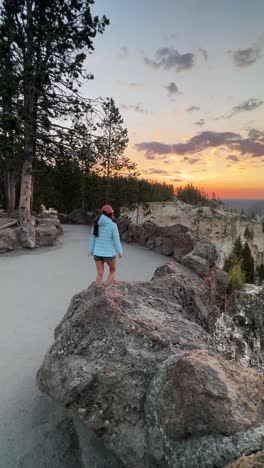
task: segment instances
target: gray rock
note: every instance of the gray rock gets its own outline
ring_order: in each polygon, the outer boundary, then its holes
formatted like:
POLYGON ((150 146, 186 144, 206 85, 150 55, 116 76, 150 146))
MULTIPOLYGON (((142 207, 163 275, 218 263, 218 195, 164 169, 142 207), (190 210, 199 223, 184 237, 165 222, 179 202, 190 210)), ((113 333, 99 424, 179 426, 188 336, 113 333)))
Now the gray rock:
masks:
POLYGON ((200 276, 203 277, 209 274, 210 269, 209 266, 209 262, 206 260, 193 254, 194 253, 189 253, 182 258, 181 262, 182 264, 196 273, 200 276))
POLYGON ((66 224, 70 223, 69 216, 68 214, 58 213, 58 218, 60 222, 60 223, 65 224, 66 224))
MULTIPOLYGON (((64 318, 55 331, 55 341, 46 355, 37 376, 38 387, 77 416, 77 421, 82 420, 83 440, 86 432, 93 431, 127 468, 219 468, 245 454, 264 449, 264 376, 251 369, 244 368, 246 363, 239 360, 236 353, 231 361, 225 359, 226 351, 231 344, 232 332, 226 339, 226 349, 221 348, 219 338, 221 334, 217 328, 223 317, 215 305, 215 298, 202 278, 179 263, 173 262, 156 270, 152 282, 134 283, 94 283, 87 289, 74 297, 64 318), (244 367, 237 365, 236 360, 242 363, 244 367)), ((251 339, 258 329, 255 352, 261 341, 264 297, 260 287, 253 292, 248 290, 234 300, 234 341, 238 338, 239 316, 241 321, 240 334, 251 332, 243 351, 246 355, 251 339), (244 312, 250 304, 258 310, 257 314, 244 312)), ((201 263, 207 261, 196 256, 201 263)))
POLYGON ((217 269, 216 271, 216 275, 217 285, 220 289, 221 290, 226 291, 229 285, 230 281, 230 275, 226 272, 220 269, 217 269))
POLYGON ((58 237, 58 233, 57 229, 55 225, 49 224, 51 225, 39 225, 36 229, 36 244, 38 247, 49 246, 54 246, 56 243, 58 237))
POLYGON ((259 371, 264 372, 264 316, 263 312, 264 308, 264 287, 245 286, 244 290, 232 295, 229 300, 228 309, 218 317, 214 325, 214 335, 218 349, 229 359, 234 359, 243 366, 256 368, 259 371))
POLYGON ((36 247, 36 233, 35 226, 32 224, 25 224, 27 225, 22 225, 17 228, 17 236, 18 234, 19 244, 20 244, 22 248, 27 248, 32 249, 36 247))
POLYGON ((84 209, 79 208, 74 210, 68 215, 68 219, 70 223, 77 224, 82 224, 86 225, 88 224, 92 224, 93 220, 95 216, 94 212, 88 212, 84 209))
POLYGON ((170 238, 162 237, 156 237, 155 240, 155 244, 156 250, 162 254, 167 256, 171 256, 173 253, 173 243, 171 239, 170 238))
POLYGON ((199 242, 191 253, 196 256, 208 261, 210 267, 215 265, 217 261, 218 257, 218 254, 216 249, 215 246, 210 243, 204 242, 199 242))
POLYGON ((10 228, 7 228, 0 230, 0 253, 11 251, 17 249, 19 245, 17 240, 16 231, 16 230, 10 228))
POLYGON ((190 277, 188 270, 179 265, 179 275, 158 276, 151 283, 135 283, 93 284, 89 289, 74 297, 66 316, 56 330, 56 341, 47 355, 37 377, 40 389, 73 410, 85 409, 83 419, 89 429, 100 435, 108 447, 114 451, 126 466, 143 467, 145 462, 145 419, 143 407, 149 385, 159 367, 170 355, 178 350, 203 349, 210 349, 213 343, 209 335, 199 324, 206 323, 212 307, 205 283, 196 276, 190 277))

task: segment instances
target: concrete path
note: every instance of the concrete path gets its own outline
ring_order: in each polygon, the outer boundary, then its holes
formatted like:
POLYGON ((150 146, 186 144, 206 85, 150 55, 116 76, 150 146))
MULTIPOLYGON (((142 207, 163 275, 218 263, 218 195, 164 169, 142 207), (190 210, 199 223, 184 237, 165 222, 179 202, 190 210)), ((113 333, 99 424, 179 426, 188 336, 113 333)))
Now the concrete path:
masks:
MULTIPOLYGON (((48 399, 39 393, 35 383, 35 375, 41 363, 44 354, 52 342, 54 329, 66 311, 71 297, 77 292, 87 287, 95 279, 95 267, 92 257, 88 258, 88 228, 81 226, 66 226, 62 245, 52 248, 44 248, 32 251, 23 251, 0 256, 0 315, 1 319, 0 340, 0 468, 17 468, 19 459, 31 449, 41 437, 41 432, 48 418, 52 417, 52 411, 48 399)), ((149 280, 157 266, 167 262, 166 258, 134 245, 124 245, 124 258, 118 262, 118 279, 131 280, 149 280)))

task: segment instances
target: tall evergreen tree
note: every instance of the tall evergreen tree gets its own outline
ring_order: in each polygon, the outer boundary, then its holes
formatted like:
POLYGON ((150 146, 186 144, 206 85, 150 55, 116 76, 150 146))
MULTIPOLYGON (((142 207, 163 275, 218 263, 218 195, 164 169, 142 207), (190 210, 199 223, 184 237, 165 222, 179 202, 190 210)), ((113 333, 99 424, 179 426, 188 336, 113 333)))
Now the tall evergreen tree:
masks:
POLYGON ((4 191, 8 213, 12 214, 16 206, 16 182, 21 169, 21 155, 22 145, 21 135, 22 131, 21 124, 21 112, 22 106, 20 94, 20 83, 21 79, 18 75, 14 61, 14 51, 12 45, 12 32, 9 26, 8 20, 2 22, 0 33, 0 168, 4 174, 3 183, 5 187, 4 191))
POLYGON ((255 272, 254 259, 251 253, 248 243, 246 242, 243 247, 242 256, 242 268, 245 274, 245 281, 248 283, 254 283, 255 276, 255 272))
POLYGON ((240 235, 236 240, 234 244, 233 253, 233 254, 239 261, 242 260, 243 256, 243 246, 240 235))
POLYGON ((9 28, 12 34, 11 40, 12 58, 17 74, 21 76, 23 100, 23 118, 24 148, 20 198, 20 218, 22 223, 30 222, 31 216, 31 210, 33 162, 37 152, 38 141, 48 142, 48 135, 56 133, 58 129, 67 131, 67 126, 59 125, 57 119, 83 115, 92 105, 81 98, 78 91, 80 84, 79 80, 92 78, 86 73, 84 62, 88 53, 93 50, 93 40, 97 33, 102 33, 109 22, 104 15, 102 19, 92 16, 90 7, 94 0, 3 0, 1 11, 0 37, 4 38, 2 28, 9 28))
POLYGON ((113 99, 108 97, 103 104, 102 109, 103 113, 101 122, 98 123, 98 127, 100 134, 97 140, 98 156, 100 164, 107 181, 106 188, 106 201, 109 202, 110 190, 110 178, 114 175, 126 171, 136 171, 136 164, 132 162, 129 158, 124 155, 125 150, 128 144, 128 133, 126 128, 124 128, 124 121, 113 99))

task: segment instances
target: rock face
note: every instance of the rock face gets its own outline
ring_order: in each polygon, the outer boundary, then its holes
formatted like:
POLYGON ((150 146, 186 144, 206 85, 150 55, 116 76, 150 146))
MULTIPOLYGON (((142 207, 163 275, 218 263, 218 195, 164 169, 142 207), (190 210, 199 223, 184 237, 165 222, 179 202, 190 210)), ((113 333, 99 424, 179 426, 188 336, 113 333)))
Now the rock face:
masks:
POLYGON ((0 230, 0 253, 6 252, 14 250, 19 247, 18 246, 18 242, 15 229, 7 228, 6 229, 0 230))
POLYGON ((218 349, 229 359, 234 359, 243 366, 255 368, 260 371, 264 372, 264 288, 259 286, 250 285, 246 285, 243 290, 230 298, 228 313, 222 313, 217 320, 215 324, 215 337, 218 349))
POLYGON ((182 257, 190 252, 194 249, 194 241, 187 227, 179 224, 166 227, 157 225, 153 223, 147 222, 142 225, 132 223, 125 218, 121 218, 117 223, 120 231, 121 239, 129 243, 136 243, 151 249, 153 249, 162 254, 168 256, 173 256, 176 260, 180 261, 182 257))
POLYGON ((137 217, 141 226, 147 221, 151 221, 161 226, 169 226, 177 224, 183 225, 189 228, 191 234, 196 240, 201 241, 212 242, 216 247, 219 254, 217 265, 222 268, 225 260, 231 253, 235 241, 240 236, 243 242, 248 241, 253 256, 257 264, 264 263, 264 239, 263 222, 255 220, 228 209, 223 205, 216 209, 208 207, 194 207, 176 200, 175 202, 171 202, 161 203, 157 202, 149 204, 151 215, 145 216, 143 211, 139 213, 139 219, 137 211, 128 212, 124 212, 131 220, 135 224, 137 217))
POLYGON ((221 318, 221 313, 215 304, 215 300, 203 278, 176 262, 158 269, 150 283, 94 283, 87 289, 74 297, 64 318, 55 331, 55 342, 47 353, 37 376, 38 387, 81 418, 86 427, 100 436, 106 445, 115 452, 125 467, 134 468, 197 468, 222 467, 243 455, 264 449, 264 377, 252 369, 240 367, 234 360, 225 360, 225 350, 220 350, 217 323, 221 318))

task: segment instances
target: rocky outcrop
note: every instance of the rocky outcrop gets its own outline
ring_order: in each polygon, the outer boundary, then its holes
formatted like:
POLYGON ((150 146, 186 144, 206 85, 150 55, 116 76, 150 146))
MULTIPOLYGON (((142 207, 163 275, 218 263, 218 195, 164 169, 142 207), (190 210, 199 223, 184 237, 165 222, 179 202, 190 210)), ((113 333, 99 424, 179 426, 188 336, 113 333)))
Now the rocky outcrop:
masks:
POLYGON ((227 358, 234 359, 243 366, 255 368, 260 371, 264 372, 264 317, 263 313, 264 307, 264 288, 259 286, 249 285, 245 285, 244 289, 236 294, 230 297, 229 302, 228 313, 223 312, 217 320, 215 324, 215 336, 217 347, 227 358))
MULTIPOLYGON (((47 353, 37 376, 38 387, 79 417, 87 428, 99 436, 109 448, 115 452, 125 467, 134 468, 187 468, 203 468, 222 467, 243 455, 264 449, 264 377, 252 369, 239 366, 236 361, 241 362, 237 355, 230 355, 231 360, 226 359, 231 346, 228 340, 220 347, 219 323, 223 318, 208 284, 199 275, 177 262, 158 268, 151 282, 135 283, 94 283, 87 289, 74 297, 64 318, 55 331, 55 342, 47 353)), ((241 304, 234 301, 233 308, 239 309, 241 304)), ((259 322, 251 326, 256 332, 259 322)))
POLYGON ((127 218, 120 218, 117 222, 122 240, 129 243, 136 243, 151 249, 153 249, 162 254, 168 256, 172 256, 178 261, 182 259, 182 257, 190 252, 194 249, 194 241, 187 227, 180 224, 166 227, 158 226, 153 223, 147 222, 142 225, 132 223, 127 218))
POLYGON ((39 217, 32 217, 31 223, 10 228, 2 229, 0 231, 0 253, 6 252, 23 248, 29 249, 33 249, 37 247, 50 246, 56 245, 59 236, 60 236, 64 233, 57 216, 53 214, 49 217, 44 217, 42 213, 39 217))
POLYGON ((19 247, 18 246, 18 242, 15 229, 7 228, 6 229, 0 230, 0 253, 6 252, 14 250, 19 247))
POLYGON ((243 242, 248 241, 253 256, 257 264, 264 264, 264 238, 263 223, 259 220, 252 219, 247 216, 231 210, 226 209, 225 205, 219 205, 218 209, 200 206, 196 207, 175 200, 174 202, 158 203, 150 203, 150 214, 145 216, 143 210, 135 211, 128 211, 124 210, 123 214, 128 216, 134 224, 137 219, 141 226, 148 220, 161 226, 168 226, 180 224, 189 228, 191 234, 196 240, 210 242, 215 245, 219 254, 218 259, 218 266, 222 268, 225 260, 231 253, 235 241, 240 236, 243 242))

